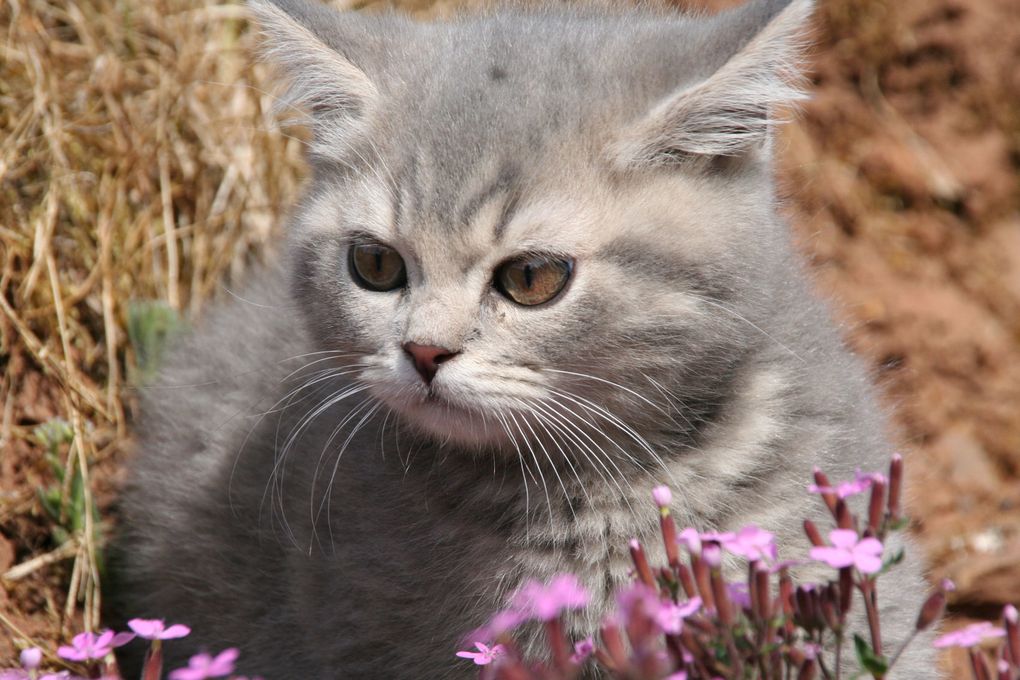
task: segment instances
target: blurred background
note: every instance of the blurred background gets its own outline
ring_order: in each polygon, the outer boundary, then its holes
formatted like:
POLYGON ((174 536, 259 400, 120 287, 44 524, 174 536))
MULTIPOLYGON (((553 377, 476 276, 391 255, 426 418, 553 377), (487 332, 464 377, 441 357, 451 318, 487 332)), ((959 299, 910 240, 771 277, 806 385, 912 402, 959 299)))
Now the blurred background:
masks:
MULTIPOLYGON (((244 9, 237 4, 183 0, 7 0, 0 5, 0 584, 0 664, 29 640, 51 650, 57 640, 98 621, 104 541, 116 523, 116 494, 129 448, 134 386, 151 373, 166 340, 199 317, 209 300, 227 295, 253 265, 276 254, 280 217, 300 186, 302 142, 274 123, 263 67, 253 66, 244 9)), ((814 97, 778 138, 779 177, 788 213, 822 295, 833 299, 848 342, 868 360, 889 406, 907 462, 915 528, 932 561, 932 577, 956 580, 950 612, 957 619, 998 615, 1003 603, 1020 600, 1020 7, 1015 0, 820 0, 807 69, 814 97)), ((398 10, 433 19, 479 3, 471 0, 356 2, 362 11, 398 10)), ((677 1, 683 8, 711 11, 736 3, 677 1)))

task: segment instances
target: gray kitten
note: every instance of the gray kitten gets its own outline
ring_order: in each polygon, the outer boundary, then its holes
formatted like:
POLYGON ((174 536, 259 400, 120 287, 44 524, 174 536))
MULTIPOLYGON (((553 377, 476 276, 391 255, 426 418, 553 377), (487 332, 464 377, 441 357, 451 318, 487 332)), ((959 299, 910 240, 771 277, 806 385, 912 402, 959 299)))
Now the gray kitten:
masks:
MULTIPOLYGON (((196 641, 213 649, 239 645, 244 669, 273 679, 472 677, 472 664, 453 658, 462 634, 483 623, 522 580, 573 571, 595 593, 593 607, 570 623, 578 636, 592 631, 612 605, 612 589, 629 578, 628 538, 658 544, 650 488, 662 482, 673 487, 678 524, 723 530, 754 523, 778 533, 786 557, 805 554, 799 519, 822 508, 805 490, 812 466, 821 466, 835 479, 883 466, 891 451, 863 369, 843 347, 823 306, 812 298, 776 205, 770 147, 777 109, 802 96, 789 82, 811 0, 759 0, 707 19, 663 11, 548 8, 504 11, 427 25, 398 16, 343 14, 303 0, 252 1, 267 53, 290 80, 285 103, 309 114, 313 177, 288 226, 288 255, 280 269, 261 273, 243 301, 219 307, 169 360, 161 384, 145 393, 139 452, 124 503, 125 531, 120 541, 123 612, 192 624, 196 641)), ((925 590, 918 565, 911 560, 884 579, 885 637, 891 649, 906 638, 925 590)), ((935 676, 929 645, 919 641, 901 662, 896 678, 935 676)))

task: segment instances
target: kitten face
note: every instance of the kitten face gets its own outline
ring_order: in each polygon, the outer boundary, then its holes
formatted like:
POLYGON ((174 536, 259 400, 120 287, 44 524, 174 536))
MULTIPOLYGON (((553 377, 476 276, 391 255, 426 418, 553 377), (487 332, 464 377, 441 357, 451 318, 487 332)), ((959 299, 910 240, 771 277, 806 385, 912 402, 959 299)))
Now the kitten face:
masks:
MULTIPOLYGON (((302 213, 304 247, 297 267, 304 272, 301 296, 327 347, 352 351, 364 366, 358 375, 376 396, 421 429, 437 437, 475 446, 485 444, 511 445, 548 429, 586 430, 585 418, 604 428, 615 428, 614 417, 634 421, 634 411, 661 409, 670 427, 676 427, 668 395, 656 383, 656 375, 667 384, 709 358, 747 345, 744 333, 713 305, 726 305, 741 282, 712 266, 724 259, 727 238, 748 238, 768 215, 756 206, 754 191, 738 195, 723 180, 697 181, 674 171, 655 173, 638 182, 614 182, 608 164, 595 158, 590 167, 570 169, 570 183, 532 176, 503 191, 498 174, 463 193, 449 221, 417 215, 408 184, 388 185, 379 177, 352 177, 342 190, 323 191, 302 213), (495 280, 501 264, 533 253, 572 263, 569 281, 550 301, 532 306, 519 305, 500 290, 495 280), (373 291, 359 284, 349 264, 349 249, 363 243, 383 244, 397 251, 406 269, 406 284, 390 291, 373 291), (457 355, 440 365, 430 383, 423 379, 404 346, 408 343, 446 348, 457 355)), ((687 382, 703 381, 705 376, 689 376, 687 382)))
MULTIPOLYGON (((602 34, 595 16, 589 33, 561 35, 554 22, 500 24, 484 20, 421 28, 400 24, 404 49, 385 53, 385 68, 367 79, 377 90, 339 112, 335 107, 313 119, 315 179, 294 220, 292 238, 297 298, 324 349, 343 350, 367 390, 420 432, 467 447, 517 452, 535 440, 581 446, 595 438, 640 440, 643 447, 659 432, 675 443, 718 407, 727 382, 760 340, 747 323, 765 286, 775 233, 765 139, 755 136, 764 105, 758 100, 741 108, 740 94, 711 88, 713 71, 726 74, 748 36, 747 16, 728 19, 745 34, 723 54, 633 49, 634 37, 602 34), (528 256, 555 263, 570 274, 562 289, 542 304, 523 305, 508 296, 499 276, 501 266, 528 256), (352 271, 352 247, 385 246, 390 268, 404 266, 399 285, 379 291, 352 271), (423 375, 408 346, 440 347, 446 359, 423 375), (671 116, 708 121, 675 140, 671 116), (487 32, 489 38, 464 42, 458 38, 463 31, 487 32), (568 55, 579 48, 596 56, 574 64, 568 55)), ((660 41, 664 31, 683 35, 685 21, 628 27, 660 41)), ((760 76, 761 53, 748 58, 751 79, 760 76)), ((274 9, 263 24, 290 20, 274 9)))

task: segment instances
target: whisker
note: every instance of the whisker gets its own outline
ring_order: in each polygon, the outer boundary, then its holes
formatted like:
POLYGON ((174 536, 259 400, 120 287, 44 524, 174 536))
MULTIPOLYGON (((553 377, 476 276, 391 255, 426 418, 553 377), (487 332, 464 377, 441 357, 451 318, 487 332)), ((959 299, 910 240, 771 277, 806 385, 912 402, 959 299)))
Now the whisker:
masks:
MULTIPOLYGON (((583 494, 588 502, 589 507, 592 505, 591 498, 583 481, 570 456, 560 444, 561 438, 549 429, 549 419, 536 409, 532 400, 529 400, 523 404, 533 416, 537 419, 537 423, 542 429, 556 447, 573 474, 583 494)), ((576 520, 572 503, 568 504, 576 520)))
MULTIPOLYGON (((634 489, 628 477, 604 448, 598 444, 576 423, 564 415, 551 408, 546 410, 547 414, 562 424, 566 428, 570 428, 563 434, 571 434, 570 438, 579 444, 582 448, 582 454, 586 449, 595 460, 605 471, 627 505, 631 509, 630 497, 634 495, 634 489), (631 493, 626 494, 616 478, 602 461, 604 457, 624 481, 631 493), (583 441, 589 442, 590 446, 583 441)), ((549 406, 563 409, 568 413, 576 418, 580 418, 621 451, 627 454, 617 443, 593 423, 586 421, 566 405, 555 399, 545 401, 549 406)), ((584 457, 588 458, 587 452, 584 457)))
POLYGON ((726 306, 719 302, 698 294, 688 291, 685 294, 711 306, 718 308, 752 328, 774 343, 792 356, 805 364, 806 360, 786 345, 763 329, 734 310, 726 306))
MULTIPOLYGON (((332 490, 339 467, 340 459, 358 433, 382 407, 382 403, 377 401, 367 412, 354 427, 346 439, 337 455, 329 482, 324 492, 326 501, 325 505, 325 509, 327 520, 327 527, 330 537, 330 548, 335 556, 335 544, 332 526, 332 515, 331 510, 332 490)), ((319 515, 321 514, 322 508, 320 503, 319 515)), ((313 521, 313 528, 315 525, 315 521, 313 521)))
POLYGON ((655 409, 662 411, 661 405, 651 401, 639 393, 627 387, 620 384, 601 377, 589 374, 550 368, 543 368, 542 370, 548 372, 570 375, 577 377, 588 379, 603 383, 628 393, 655 409))
MULTIPOLYGON (((533 440, 541 447, 542 451, 552 470, 562 490, 572 517, 576 518, 574 507, 569 494, 558 471, 558 466, 554 463, 541 439, 530 425, 527 418, 526 419, 523 414, 521 419, 532 434, 533 440)), ((552 526, 553 516, 553 512, 550 504, 549 508, 550 512, 549 518, 550 526, 552 526)), ((536 465, 540 465, 538 461, 536 459, 536 465)), ((518 403, 522 403, 517 399, 518 403)))
POLYGON ((559 394, 586 409, 605 419, 623 432, 649 454, 652 458, 666 474, 670 482, 676 484, 673 474, 661 457, 641 435, 614 414, 603 407, 579 395, 572 395, 552 389, 550 391, 559 394))

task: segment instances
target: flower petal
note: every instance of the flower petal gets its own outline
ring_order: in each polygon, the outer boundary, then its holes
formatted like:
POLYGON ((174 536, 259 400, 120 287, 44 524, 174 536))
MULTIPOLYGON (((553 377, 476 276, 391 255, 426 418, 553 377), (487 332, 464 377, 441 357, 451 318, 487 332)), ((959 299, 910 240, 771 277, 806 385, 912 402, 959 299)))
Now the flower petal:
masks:
POLYGON ((57 654, 61 658, 72 661, 81 661, 85 660, 89 657, 86 652, 75 647, 66 645, 58 647, 57 654))
POLYGON ((163 631, 164 625, 162 620, 156 619, 144 619, 136 618, 128 621, 127 626, 139 636, 145 639, 154 639, 163 631))
POLYGON ((876 538, 869 537, 861 540, 854 549, 854 553, 861 552, 874 555, 881 555, 884 548, 882 543, 876 538))
POLYGON ((164 640, 182 638, 190 635, 191 631, 190 627, 182 624, 174 624, 165 629, 159 637, 164 640))
POLYGON ((861 573, 868 574, 873 574, 879 572, 882 567, 882 561, 880 557, 874 555, 855 553, 854 558, 854 564, 861 573))
POLYGON ((854 563, 853 556, 849 551, 840 548, 826 547, 813 547, 810 551, 810 556, 815 560, 824 562, 830 566, 836 568, 841 568, 850 566, 854 563))
POLYGON ((858 542, 859 538, 857 532, 851 529, 836 529, 829 532, 829 538, 832 545, 838 548, 845 548, 849 549, 854 547, 858 542))

